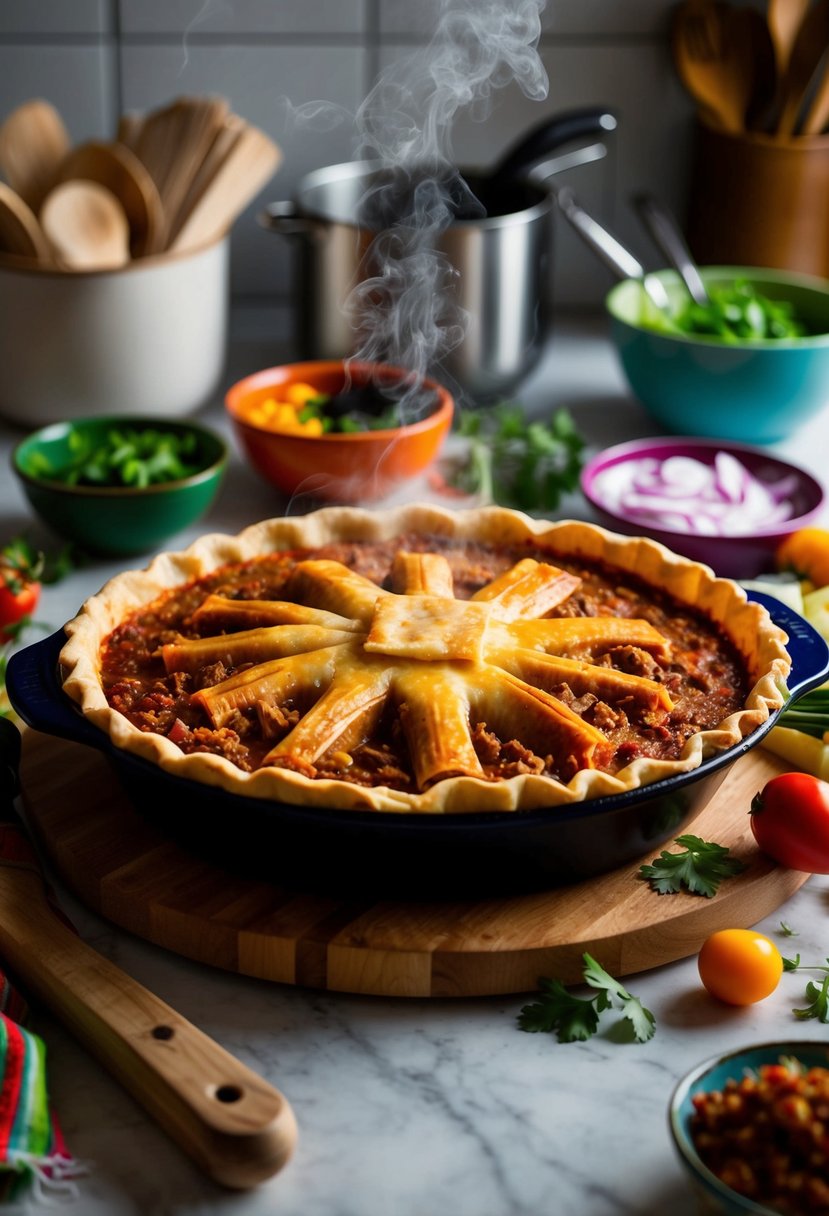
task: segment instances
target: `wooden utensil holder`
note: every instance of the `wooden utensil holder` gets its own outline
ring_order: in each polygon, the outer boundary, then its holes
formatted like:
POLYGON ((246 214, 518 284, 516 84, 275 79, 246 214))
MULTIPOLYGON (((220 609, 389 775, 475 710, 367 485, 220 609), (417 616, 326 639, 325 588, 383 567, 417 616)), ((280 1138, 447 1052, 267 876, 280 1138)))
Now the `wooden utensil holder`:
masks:
POLYGON ((697 129, 689 202, 688 241, 698 262, 709 265, 747 265, 795 271, 829 278, 829 136, 783 138, 751 133, 733 135, 700 123, 697 129))

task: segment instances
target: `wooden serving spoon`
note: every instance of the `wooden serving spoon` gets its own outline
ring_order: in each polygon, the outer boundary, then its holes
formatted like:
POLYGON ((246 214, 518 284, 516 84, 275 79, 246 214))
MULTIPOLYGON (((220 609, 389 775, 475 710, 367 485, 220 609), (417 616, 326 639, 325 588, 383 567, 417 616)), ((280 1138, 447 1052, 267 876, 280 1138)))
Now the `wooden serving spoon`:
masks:
POLYGON ((51 254, 48 241, 35 215, 31 209, 10 186, 0 182, 0 250, 16 257, 31 259, 46 263, 51 262, 51 254))
POLYGON ((130 148, 117 142, 90 141, 73 149, 61 165, 58 174, 58 183, 78 179, 96 182, 110 191, 118 200, 122 206, 129 225, 131 256, 137 257, 160 251, 164 245, 164 216, 160 197, 155 184, 147 169, 130 148))
POLYGON ((137 112, 123 112, 119 118, 116 133, 116 142, 127 147, 134 152, 144 120, 144 114, 137 112))
POLYGON ((129 224, 122 205, 111 191, 93 181, 73 179, 56 186, 45 199, 41 212, 41 224, 58 261, 66 268, 81 270, 104 270, 121 268, 129 261, 129 224))
POLYGON ((57 171, 70 148, 70 140, 60 115, 52 105, 43 100, 35 99, 16 108, 0 126, 0 168, 6 180, 36 214, 55 180, 57 171))
POLYGON ((20 749, 20 733, 9 719, 0 719, 0 924, 0 956, 27 991, 47 1005, 212 1179, 234 1189, 253 1187, 275 1174, 290 1159, 296 1140, 296 1124, 291 1107, 283 1095, 141 985, 82 941, 56 914, 46 897, 42 873, 13 809, 20 749))
POLYGON ((755 66, 750 42, 736 35, 730 19, 734 11, 719 0, 687 0, 675 12, 672 28, 672 48, 675 65, 681 80, 709 122, 730 133, 744 133, 755 81, 755 66))
POLYGON ((767 0, 767 23, 774 49, 777 75, 782 81, 788 68, 792 50, 803 20, 810 6, 811 0, 767 0))

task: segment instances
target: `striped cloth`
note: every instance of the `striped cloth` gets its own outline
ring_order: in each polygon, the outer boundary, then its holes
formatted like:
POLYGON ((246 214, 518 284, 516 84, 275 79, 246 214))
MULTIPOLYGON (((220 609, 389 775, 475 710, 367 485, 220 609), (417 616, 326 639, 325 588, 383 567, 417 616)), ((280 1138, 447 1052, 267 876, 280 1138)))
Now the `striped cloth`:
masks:
MULTIPOLYGON (((23 1188, 33 1184, 37 1197, 76 1195, 77 1189, 71 1179, 86 1171, 68 1152, 48 1098, 46 1075, 46 1048, 41 1038, 23 1027, 28 1013, 26 1001, 0 967, 0 1200, 16 1198, 23 1188)), ((15 814, 13 802, 19 791, 18 767, 20 752, 20 733, 9 719, 0 715, 0 865, 30 870, 44 877, 36 850, 15 814)), ((52 891, 44 879, 45 894, 54 914, 74 929, 60 909, 52 891)))
POLYGON ((41 1038, 25 1028, 20 1021, 27 1013, 26 1003, 4 974, 0 973, 0 1150, 0 1198, 16 1198, 23 1188, 33 1182, 38 1194, 76 1191, 70 1179, 82 1171, 67 1150, 60 1128, 49 1104, 46 1080, 46 1049, 41 1038))

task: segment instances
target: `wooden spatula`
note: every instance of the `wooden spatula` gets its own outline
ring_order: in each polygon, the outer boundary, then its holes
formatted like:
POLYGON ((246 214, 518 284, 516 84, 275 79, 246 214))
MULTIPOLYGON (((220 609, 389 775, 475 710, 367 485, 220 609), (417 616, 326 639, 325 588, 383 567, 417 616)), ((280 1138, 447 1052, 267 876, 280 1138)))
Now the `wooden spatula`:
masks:
POLYGON ((16 834, 13 863, 7 850, 0 858, 0 957, 27 993, 43 1001, 211 1178, 231 1188, 253 1187, 279 1171, 290 1158, 296 1141, 296 1122, 285 1097, 133 979, 85 944, 51 909, 35 855, 13 810, 21 742, 18 730, 9 719, 0 720, 0 843, 4 833, 16 834))
POLYGON ((168 216, 167 243, 173 242, 195 206, 208 188, 247 125, 243 119, 235 114, 229 114, 216 135, 202 162, 191 181, 175 215, 168 216))
POLYGON ((229 113, 229 103, 222 97, 181 97, 165 107, 145 116, 135 140, 134 151, 147 168, 157 187, 165 216, 169 219, 177 214, 188 188, 229 113))
POLYGON ((281 162, 281 152, 277 145, 259 128, 246 124, 207 186, 182 223, 177 235, 169 245, 172 250, 194 249, 209 242, 228 230, 237 216, 273 175, 281 162))
POLYGON ((0 168, 6 180, 36 214, 44 198, 54 183, 57 170, 70 148, 70 139, 60 115, 50 103, 40 99, 33 99, 16 108, 5 120, 0 128, 0 168))

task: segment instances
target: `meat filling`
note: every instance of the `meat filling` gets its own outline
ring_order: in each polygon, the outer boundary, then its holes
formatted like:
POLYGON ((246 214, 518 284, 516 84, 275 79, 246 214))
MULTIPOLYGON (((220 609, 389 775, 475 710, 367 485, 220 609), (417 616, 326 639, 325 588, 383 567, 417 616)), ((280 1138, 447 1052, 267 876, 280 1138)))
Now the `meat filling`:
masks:
MULTIPOLYGON (((613 617, 648 621, 670 644, 670 656, 665 660, 637 645, 621 644, 558 657, 577 659, 661 685, 671 697, 671 712, 654 715, 626 696, 614 699, 560 682, 546 692, 608 741, 606 770, 616 772, 638 756, 675 760, 690 734, 716 726, 745 702, 748 678, 741 656, 715 624, 626 573, 581 562, 569 562, 538 547, 489 548, 478 544, 408 536, 390 542, 328 545, 312 554, 297 552, 270 555, 218 571, 168 593, 125 620, 107 639, 101 655, 103 685, 110 705, 141 730, 163 734, 184 752, 213 752, 249 773, 260 767, 270 752, 295 729, 311 707, 290 698, 254 698, 216 725, 193 693, 218 686, 251 666, 250 662, 234 667, 223 661, 207 663, 197 672, 165 671, 159 648, 167 642, 200 636, 196 610, 211 593, 237 600, 285 600, 287 579, 297 563, 307 558, 336 561, 382 587, 390 586, 390 570, 396 551, 442 553, 452 569, 455 599, 466 599, 526 556, 548 561, 580 577, 580 587, 549 613, 550 617, 613 617)), ((392 704, 378 719, 368 720, 364 733, 298 763, 306 775, 403 790, 416 790, 410 743, 392 704)), ((495 781, 523 774, 544 774, 568 782, 580 765, 569 748, 513 737, 515 733, 480 715, 469 718, 469 739, 484 780, 495 781)), ((223 627, 210 620, 209 636, 233 631, 230 620, 223 627)))

